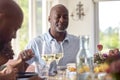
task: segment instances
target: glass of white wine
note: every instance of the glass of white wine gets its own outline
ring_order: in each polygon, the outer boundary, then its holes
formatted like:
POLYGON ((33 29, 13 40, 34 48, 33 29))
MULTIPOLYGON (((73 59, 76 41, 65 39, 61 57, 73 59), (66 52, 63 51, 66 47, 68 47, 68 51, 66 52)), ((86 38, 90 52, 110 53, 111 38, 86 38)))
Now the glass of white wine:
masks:
POLYGON ((61 58, 63 58, 63 49, 62 42, 61 42, 58 44, 53 41, 52 40, 51 46, 52 54, 53 52, 54 56, 57 66, 61 58))
POLYGON ((55 54, 55 59, 57 66, 57 74, 56 79, 58 79, 58 80, 62 78, 63 78, 63 71, 61 70, 63 66, 59 65, 60 60, 63 58, 64 54, 64 52, 62 42, 58 43, 57 43, 53 41, 51 44, 52 46, 52 53, 55 54))
POLYGON ((63 46, 61 41, 60 44, 58 52, 55 54, 55 59, 58 67, 58 64, 61 58, 63 58, 64 53, 63 52, 63 46))
POLYGON ((49 80, 48 77, 49 79, 48 75, 49 77, 49 72, 50 64, 54 59, 55 61, 55 54, 52 53, 48 44, 46 44, 48 43, 44 41, 42 47, 42 51, 41 58, 46 62, 46 66, 47 70, 46 69, 47 73, 47 79, 45 80, 49 80))

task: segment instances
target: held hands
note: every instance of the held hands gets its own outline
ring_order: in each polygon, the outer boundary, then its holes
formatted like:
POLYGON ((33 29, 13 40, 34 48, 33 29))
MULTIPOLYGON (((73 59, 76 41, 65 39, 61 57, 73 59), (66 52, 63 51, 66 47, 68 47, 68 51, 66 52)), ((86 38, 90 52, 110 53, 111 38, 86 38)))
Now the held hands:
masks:
POLYGON ((15 59, 13 64, 11 64, 13 68, 20 67, 21 66, 22 68, 22 63, 23 63, 28 60, 30 60, 34 55, 31 49, 27 49, 29 50, 24 50, 19 53, 17 60, 16 61, 15 59))
POLYGON ((16 80, 16 78, 17 74, 15 74, 19 71, 15 68, 11 68, 13 67, 9 65, 10 66, 8 66, 1 71, 0 72, 0 80, 9 80, 7 79, 12 80, 16 80))
POLYGON ((21 59, 22 61, 26 61, 31 59, 34 55, 31 49, 27 49, 29 50, 25 50, 21 51, 18 57, 18 59, 21 59))

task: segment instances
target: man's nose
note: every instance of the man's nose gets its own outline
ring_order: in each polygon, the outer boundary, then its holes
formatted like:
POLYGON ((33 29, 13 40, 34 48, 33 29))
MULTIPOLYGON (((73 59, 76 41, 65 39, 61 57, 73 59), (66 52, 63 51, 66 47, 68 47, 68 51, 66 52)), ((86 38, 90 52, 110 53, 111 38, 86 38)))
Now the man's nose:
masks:
POLYGON ((63 16, 60 17, 60 22, 64 22, 65 18, 64 20, 63 16))

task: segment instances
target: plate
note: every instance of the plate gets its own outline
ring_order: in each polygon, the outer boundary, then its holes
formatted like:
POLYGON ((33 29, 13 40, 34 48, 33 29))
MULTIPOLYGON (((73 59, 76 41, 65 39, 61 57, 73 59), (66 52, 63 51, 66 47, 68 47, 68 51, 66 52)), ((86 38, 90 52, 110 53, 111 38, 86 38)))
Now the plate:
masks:
POLYGON ((17 78, 28 78, 33 76, 37 76, 38 74, 34 72, 19 72, 17 78))

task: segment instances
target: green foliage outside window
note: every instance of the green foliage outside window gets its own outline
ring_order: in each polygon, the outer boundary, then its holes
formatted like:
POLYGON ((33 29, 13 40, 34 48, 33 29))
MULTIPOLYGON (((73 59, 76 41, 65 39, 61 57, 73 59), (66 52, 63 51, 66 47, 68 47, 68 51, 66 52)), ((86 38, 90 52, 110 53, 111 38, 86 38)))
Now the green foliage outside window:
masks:
MULTIPOLYGON (((17 38, 16 42, 17 40, 17 44, 14 45, 17 45, 18 51, 24 50, 24 49, 27 44, 29 40, 29 9, 30 11, 29 6, 29 0, 18 0, 17 2, 20 6, 22 9, 24 15, 24 19, 21 29, 18 30, 17 38)), ((35 29, 36 33, 35 31, 36 36, 42 33, 42 25, 41 27, 42 23, 42 1, 40 0, 35 0, 36 4, 36 20, 35 24, 36 22, 35 26, 36 25, 35 29)))
POLYGON ((103 44, 104 48, 105 49, 109 49, 120 48, 120 34, 119 27, 115 28, 109 27, 104 31, 100 31, 100 43, 103 44))
POLYGON ((18 0, 18 3, 21 7, 23 11, 24 15, 24 20, 21 28, 18 33, 18 36, 17 37, 19 41, 18 40, 19 50, 23 50, 28 42, 29 38, 28 31, 29 27, 28 29, 28 12, 29 14, 28 9, 29 11, 28 6, 29 0, 18 0))

